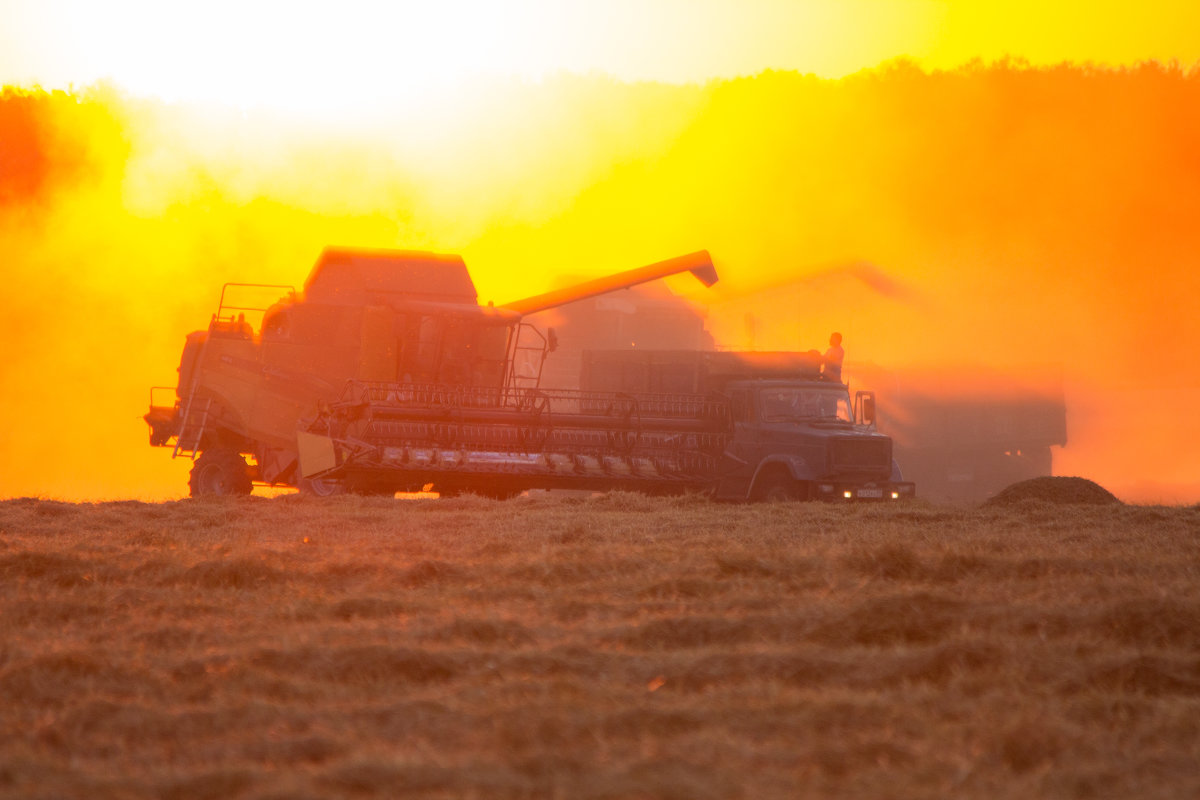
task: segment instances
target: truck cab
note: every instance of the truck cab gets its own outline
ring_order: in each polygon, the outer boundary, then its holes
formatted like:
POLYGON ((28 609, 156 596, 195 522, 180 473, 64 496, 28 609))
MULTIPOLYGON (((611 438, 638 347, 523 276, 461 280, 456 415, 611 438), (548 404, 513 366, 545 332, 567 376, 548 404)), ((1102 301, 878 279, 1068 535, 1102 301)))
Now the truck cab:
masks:
POLYGON ((734 427, 714 482, 714 497, 726 500, 897 500, 915 495, 915 485, 904 481, 893 456, 893 439, 877 430, 874 392, 857 390, 852 397, 848 385, 823 375, 821 355, 816 351, 801 352, 641 350, 596 350, 583 352, 581 382, 584 389, 667 396, 683 392, 721 399, 726 405, 734 427))
POLYGON ((874 398, 870 392, 858 392, 852 404, 847 385, 819 380, 750 379, 730 381, 723 389, 729 399, 734 430, 716 492, 718 499, 784 500, 789 499, 896 499, 913 495, 914 487, 899 480, 899 471, 892 458, 892 440, 874 429, 874 398))

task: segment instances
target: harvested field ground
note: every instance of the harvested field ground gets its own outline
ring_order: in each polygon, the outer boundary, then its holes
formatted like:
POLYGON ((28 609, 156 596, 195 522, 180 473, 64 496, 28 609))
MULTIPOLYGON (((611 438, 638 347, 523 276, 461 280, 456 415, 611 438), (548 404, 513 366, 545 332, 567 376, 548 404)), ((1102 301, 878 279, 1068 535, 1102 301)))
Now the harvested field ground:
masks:
POLYGON ((719 505, 693 498, 658 500, 618 494, 589 499, 316 500, 299 498, 76 505, 37 500, 0 501, 0 797, 263 798, 408 796, 502 798, 1081 797, 1200 797, 1200 509, 1112 505, 1062 506, 1033 501, 969 509, 928 506, 719 505))

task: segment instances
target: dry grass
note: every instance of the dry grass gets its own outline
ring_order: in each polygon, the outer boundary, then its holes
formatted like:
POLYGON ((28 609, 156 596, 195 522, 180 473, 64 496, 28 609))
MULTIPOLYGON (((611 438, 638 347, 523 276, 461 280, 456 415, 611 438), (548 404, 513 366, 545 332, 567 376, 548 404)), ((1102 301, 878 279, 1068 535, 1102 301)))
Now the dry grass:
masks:
POLYGON ((1200 795, 1200 512, 1195 508, 1056 506, 1029 501, 1006 508, 725 506, 690 498, 660 501, 620 494, 590 499, 396 501, 354 498, 75 505, 29 499, 0 502, 0 797, 271 798, 406 796, 502 798, 1025 797, 1179 797, 1200 795))

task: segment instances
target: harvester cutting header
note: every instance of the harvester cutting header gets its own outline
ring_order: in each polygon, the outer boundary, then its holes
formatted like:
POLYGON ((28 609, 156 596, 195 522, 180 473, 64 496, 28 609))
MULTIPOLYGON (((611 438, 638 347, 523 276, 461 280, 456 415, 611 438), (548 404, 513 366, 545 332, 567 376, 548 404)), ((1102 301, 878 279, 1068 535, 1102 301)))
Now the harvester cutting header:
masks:
POLYGON ((374 469, 368 477, 353 470, 367 445, 327 435, 348 398, 375 394, 407 412, 391 414, 412 428, 400 444, 403 462, 416 444, 438 454, 489 441, 469 442, 463 430, 488 417, 479 433, 485 440, 502 429, 529 430, 549 423, 546 398, 535 397, 545 356, 554 346, 553 330, 545 333, 522 321, 524 315, 688 271, 708 286, 718 279, 710 257, 702 251, 499 306, 481 304, 462 257, 411 251, 326 248, 314 266, 300 294, 286 286, 227 284, 207 329, 187 335, 172 404, 157 405, 154 388, 148 415, 151 444, 195 460, 189 482, 191 494, 249 494, 253 482, 299 486, 304 491, 327 493, 347 489, 388 492, 436 483, 444 489, 490 490, 496 481, 469 475, 447 481, 445 470, 417 475, 411 470, 374 469), (229 297, 244 289, 282 289, 288 294, 265 310, 260 330, 255 332, 229 297))

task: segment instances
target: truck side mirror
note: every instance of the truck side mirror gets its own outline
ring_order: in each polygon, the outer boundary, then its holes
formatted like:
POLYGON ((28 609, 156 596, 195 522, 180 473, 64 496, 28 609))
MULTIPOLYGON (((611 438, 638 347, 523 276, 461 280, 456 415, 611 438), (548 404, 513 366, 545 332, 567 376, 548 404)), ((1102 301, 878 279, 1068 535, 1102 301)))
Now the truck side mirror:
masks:
POLYGON ((558 347, 558 339, 556 331, 552 326, 547 331, 547 352, 551 353, 556 351, 558 347))
POLYGON ((876 424, 876 410, 874 393, 869 391, 858 391, 855 396, 856 415, 860 423, 869 426, 876 424))

